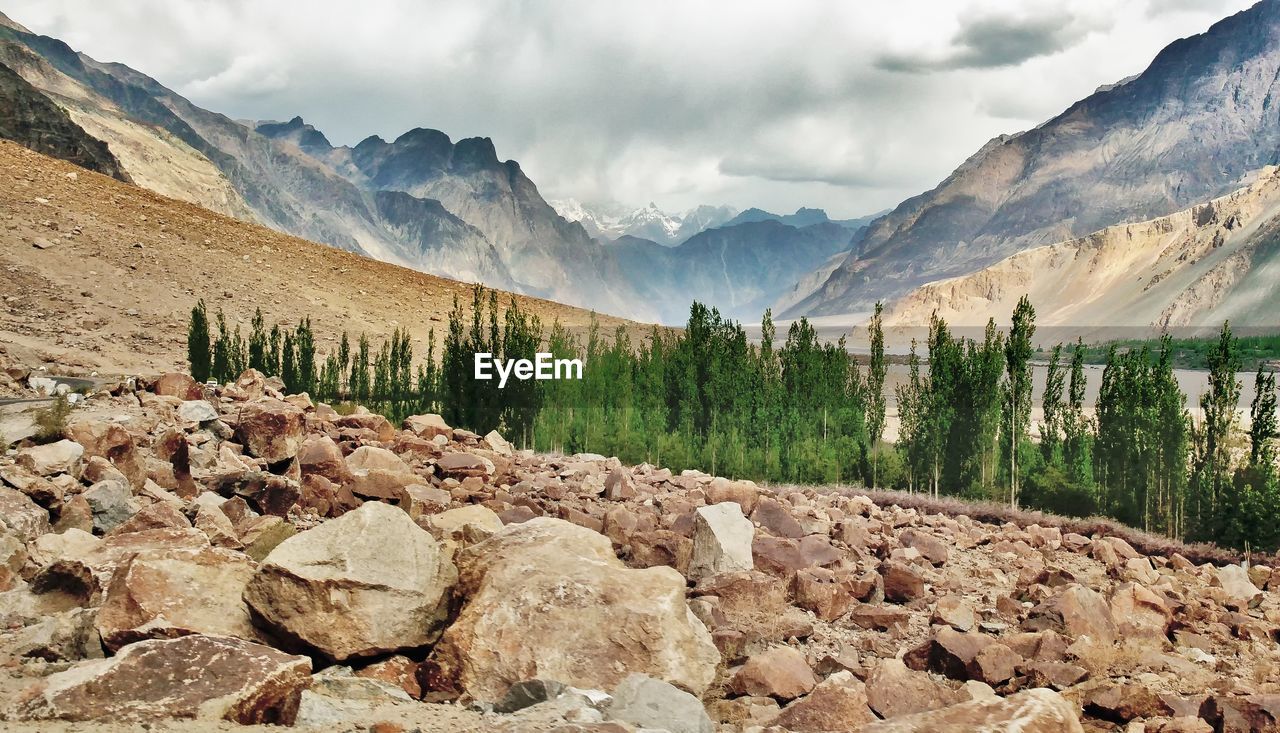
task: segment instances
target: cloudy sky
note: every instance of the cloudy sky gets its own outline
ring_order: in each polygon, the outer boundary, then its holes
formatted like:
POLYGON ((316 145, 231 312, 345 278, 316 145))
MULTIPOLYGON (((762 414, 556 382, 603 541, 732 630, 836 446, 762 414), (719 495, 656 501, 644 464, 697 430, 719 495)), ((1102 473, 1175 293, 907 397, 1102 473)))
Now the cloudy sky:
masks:
POLYGON ((241 119, 284 119, 300 114, 339 144, 354 144, 372 133, 391 139, 414 126, 439 128, 453 137, 493 137, 500 156, 518 160, 548 198, 611 199, 638 206, 652 200, 669 211, 709 202, 791 211, 802 205, 825 207, 834 216, 857 216, 895 205, 904 198, 932 187, 990 137, 1035 126, 1101 85, 1140 72, 1163 46, 1252 4, 1252 0, 932 0, 646 1, 557 0, 553 2, 367 0, 357 5, 319 0, 130 0, 7 0, 3 11, 35 32, 54 35, 101 61, 119 61, 146 73, 203 106, 241 119))

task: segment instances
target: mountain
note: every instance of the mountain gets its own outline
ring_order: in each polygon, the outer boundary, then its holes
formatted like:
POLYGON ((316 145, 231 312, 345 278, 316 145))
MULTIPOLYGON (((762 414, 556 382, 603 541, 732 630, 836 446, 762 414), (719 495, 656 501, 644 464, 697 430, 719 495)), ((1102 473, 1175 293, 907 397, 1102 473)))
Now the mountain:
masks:
POLYGON ((35 151, 71 162, 82 167, 122 180, 128 180, 121 170, 118 162, 105 143, 89 135, 60 108, 7 66, 0 64, 0 138, 14 141, 35 151))
POLYGON ((665 213, 654 202, 637 209, 630 209, 618 203, 584 204, 574 198, 550 201, 551 206, 565 219, 579 223, 593 237, 612 240, 627 236, 645 239, 667 246, 674 246, 705 230, 723 225, 736 215, 737 210, 727 206, 701 205, 677 214, 665 213))
POLYGON ((924 285, 889 305, 885 317, 887 326, 925 326, 935 310, 955 327, 981 327, 990 317, 1005 323, 1021 295, 1028 294, 1037 311, 1037 324, 1064 338, 1090 334, 1099 325, 1152 332, 1170 329, 1215 330, 1227 318, 1234 324, 1276 324, 1277 285, 1280 281, 1280 168, 1266 167, 1252 185, 1217 199, 1150 221, 1112 226, 1083 238, 1025 250, 977 272, 924 285))
MULTIPOLYGON (((199 298, 226 314, 229 323, 247 326, 256 307, 262 309, 268 323, 292 323, 308 315, 323 340, 348 330, 354 337, 364 331, 378 344, 399 326, 408 329, 416 355, 426 354, 429 329, 434 329, 438 347, 455 295, 469 303, 471 286, 286 235, 79 168, 6 141, 0 141, 0 177, 19 184, 0 186, 0 208, 7 216, 0 262, 8 283, 6 308, 0 308, 0 359, 34 368, 43 364, 62 373, 134 374, 182 369, 189 312, 199 298)), ((587 311, 524 295, 501 293, 501 303, 512 297, 547 325, 556 320, 575 333, 585 334, 594 316, 587 311)), ((601 315, 598 324, 609 333, 623 325, 636 339, 650 330, 645 325, 601 315)), ((389 192, 390 205, 402 205, 410 197, 389 192)), ((322 341, 320 348, 326 351, 335 344, 322 341)))
POLYGON ((750 208, 740 213, 728 221, 723 225, 728 226, 743 223, 757 222, 771 220, 794 226, 806 226, 820 223, 831 222, 855 231, 865 226, 879 216, 879 214, 859 218, 843 220, 831 220, 824 209, 800 207, 794 214, 780 215, 757 208, 750 208))
POLYGON ((1275 100, 1280 98, 1280 0, 1266 0, 1216 24, 1203 34, 1175 42, 1163 50, 1143 73, 1124 83, 1103 88, 1033 130, 992 140, 934 189, 906 201, 870 225, 849 255, 820 286, 789 308, 789 314, 832 314, 863 311, 874 301, 898 296, 930 281, 967 274, 1029 248, 1075 238, 1118 223, 1162 217, 1243 187, 1251 173, 1277 161, 1280 139, 1275 100))
POLYGON ((766 220, 710 229, 697 234, 675 247, 668 247, 646 239, 624 236, 605 246, 618 260, 622 271, 632 275, 630 286, 659 311, 662 321, 668 323, 682 323, 687 317, 693 293, 702 302, 716 305, 726 316, 746 322, 757 322, 764 310, 801 276, 847 246, 849 231, 831 221, 802 227, 790 226, 774 220, 766 220))

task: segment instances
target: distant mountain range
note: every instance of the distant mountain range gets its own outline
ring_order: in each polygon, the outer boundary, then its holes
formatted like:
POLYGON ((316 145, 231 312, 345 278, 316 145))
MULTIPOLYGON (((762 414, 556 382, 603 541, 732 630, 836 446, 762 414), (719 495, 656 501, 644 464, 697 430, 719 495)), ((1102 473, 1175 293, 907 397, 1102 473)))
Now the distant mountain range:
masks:
POLYGON ((630 235, 673 246, 728 223, 738 212, 728 207, 703 206, 671 217, 653 206, 617 214, 561 204, 565 217, 546 202, 517 161, 499 159, 494 142, 482 136, 454 141, 440 131, 416 127, 391 141, 373 135, 354 146, 334 146, 322 132, 298 117, 283 121, 241 121, 201 108, 149 77, 124 65, 98 62, 58 40, 33 33, 0 14, 0 100, 11 113, 0 118, 3 136, 182 200, 295 235, 382 260, 463 281, 471 281, 640 320, 680 323, 694 297, 735 312, 741 303, 768 303, 792 283, 782 281, 818 265, 821 258, 848 246, 850 230, 839 226, 816 231, 784 223, 768 235, 736 227, 716 236, 717 246, 659 247, 601 245, 615 238, 630 235), (691 283, 714 282, 713 288, 698 290, 691 283), (679 270, 680 279, 654 275, 679 270))
MULTIPOLYGON (((907 296, 917 287, 946 278, 962 277, 1038 246, 1075 239, 1117 224, 1167 216, 1247 186, 1261 168, 1280 161, 1280 0, 1267 0, 1217 23, 1203 34, 1176 41, 1163 50, 1141 75, 1105 87, 1035 129, 990 141, 933 190, 907 200, 872 223, 834 267, 818 268, 782 301, 788 315, 865 313, 875 301, 907 296)), ((1099 318, 1127 318, 1123 312, 1097 312, 1099 318)), ((938 302, 936 288, 919 302, 938 302)), ((1162 316, 1155 310, 1151 326, 1158 329, 1162 316)), ((949 302, 949 309, 964 307, 962 302, 949 302)), ((1275 245, 1259 241, 1261 251, 1275 245)), ((1280 322, 1273 311, 1267 319, 1280 322)))

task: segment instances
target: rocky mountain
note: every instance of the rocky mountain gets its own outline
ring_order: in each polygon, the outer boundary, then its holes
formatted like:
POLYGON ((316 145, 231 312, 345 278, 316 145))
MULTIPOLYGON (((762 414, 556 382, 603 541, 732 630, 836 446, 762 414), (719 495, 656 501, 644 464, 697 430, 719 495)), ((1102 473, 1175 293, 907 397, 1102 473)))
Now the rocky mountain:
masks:
POLYGON ((829 222, 837 224, 856 232, 884 213, 852 219, 838 220, 830 219, 826 211, 822 209, 802 207, 792 214, 780 215, 757 208, 750 208, 740 213, 725 223, 724 226, 731 226, 736 224, 766 221, 777 221, 781 223, 799 227, 829 222))
POLYGON ((1085 335, 1101 326, 1149 331, 1201 329, 1212 333, 1228 318, 1234 324, 1275 323, 1280 271, 1280 168, 1264 168, 1251 186, 1203 204, 1150 221, 1112 226, 1086 237, 1023 251, 975 273, 930 283, 891 303, 886 312, 886 324, 897 326, 924 326, 935 310, 954 326, 983 326, 991 316, 1005 323, 1021 295, 1028 294, 1037 310, 1037 323, 1070 339, 1074 331, 1085 335))
POLYGON ((60 108, 7 66, 0 64, 0 138, 10 140, 41 153, 66 160, 82 167, 122 180, 128 180, 121 170, 118 162, 105 143, 89 135, 60 108))
MULTIPOLYGON (((247 324, 259 307, 270 323, 293 323, 305 314, 327 339, 343 331, 368 334, 377 344, 398 327, 408 329, 416 355, 426 354, 430 329, 440 341, 455 295, 468 303, 471 286, 307 241, 107 178, 0 140, 0 177, 12 184, 0 187, 0 210, 6 215, 0 266, 6 278, 5 298, 0 299, 0 357, 65 374, 126 374, 171 370, 182 365, 187 319, 198 298, 225 312, 230 324, 247 324)), ((585 333, 592 317, 588 311, 517 294, 521 306, 548 324, 556 320, 575 333, 585 333)), ((452 221, 455 228, 469 227, 446 213, 402 215, 392 209, 433 205, 405 194, 384 191, 377 198, 381 210, 419 226, 452 221)), ((646 326, 603 315, 598 320, 607 334, 624 325, 636 339, 650 331, 646 326)), ((429 231, 404 231, 403 240, 434 241, 429 231)), ((334 345, 321 341, 321 352, 334 345)))
POLYGON ((614 240, 626 236, 649 240, 667 246, 674 246, 705 230, 723 225, 736 215, 737 210, 727 206, 700 205, 682 213, 672 214, 662 211, 654 202, 637 209, 630 209, 618 203, 585 204, 571 198, 549 202, 567 220, 580 223, 592 237, 614 240))
POLYGON ((1164 216, 1240 188, 1254 171, 1277 162, 1280 138, 1274 102, 1280 92, 1280 1, 1266 0, 1220 22, 1202 34, 1177 41, 1163 50, 1143 73, 1121 84, 1106 87, 1033 130, 992 140, 936 188, 911 199, 871 224, 862 240, 822 284, 791 307, 790 313, 830 314, 863 311, 876 300, 894 297, 933 280, 967 274, 1029 248, 1082 236, 1115 224, 1164 216))
MULTIPOLYGON (((345 415, 250 369, 233 383, 207 389, 183 373, 149 374, 128 383, 105 383, 71 412, 58 439, 0 456, 0 723, 16 733, 95 728, 118 732, 286 725, 304 730, 592 733, 663 730, 675 733, 937 733, 945 731, 1076 733, 1125 730, 1269 732, 1280 726, 1280 569, 1207 547, 1189 547, 1094 519, 1072 520, 851 488, 773 487, 587 454, 568 456, 517 451, 501 436, 451 428, 439 415, 411 415, 400 425, 363 410, 345 415)), ((0 362, 5 377, 23 370, 0 362)))
POLYGON ((764 310, 799 277, 847 246, 848 230, 830 222, 802 227, 789 226, 772 220, 709 229, 674 247, 666 247, 648 240, 625 236, 606 246, 619 262, 623 272, 634 274, 631 283, 636 291, 660 312, 664 323, 682 324, 688 318, 690 294, 695 293, 702 302, 716 305, 726 316, 749 323, 758 322, 764 310))

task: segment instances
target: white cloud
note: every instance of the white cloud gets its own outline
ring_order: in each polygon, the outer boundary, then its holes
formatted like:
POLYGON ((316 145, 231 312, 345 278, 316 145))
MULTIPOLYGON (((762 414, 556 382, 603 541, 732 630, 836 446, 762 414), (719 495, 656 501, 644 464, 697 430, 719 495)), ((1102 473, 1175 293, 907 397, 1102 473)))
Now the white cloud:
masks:
POLYGON ((517 159, 548 197, 648 202, 676 210, 704 202, 793 210, 801 205, 821 206, 842 217, 870 213, 933 186, 987 139, 1034 126, 1102 85, 1140 71, 1163 46, 1247 5, 1249 0, 983 0, 735 2, 711 0, 632 2, 491 0, 463 3, 376 0, 355 6, 328 1, 166 0, 103 3, 92 0, 11 0, 5 12, 30 29, 57 36, 99 60, 125 62, 205 106, 236 118, 286 119, 299 113, 337 144, 353 144, 371 133, 391 138, 414 126, 439 128, 454 137, 489 136, 502 156, 517 159))

